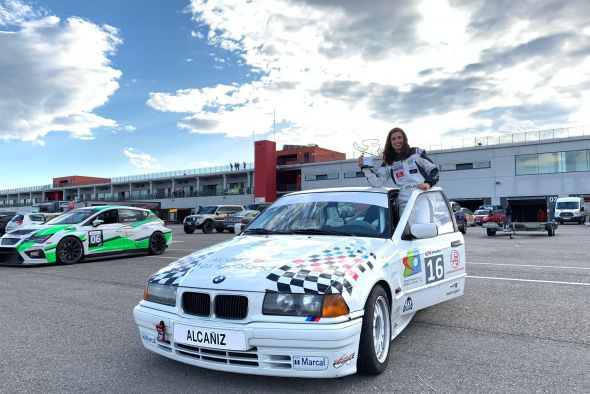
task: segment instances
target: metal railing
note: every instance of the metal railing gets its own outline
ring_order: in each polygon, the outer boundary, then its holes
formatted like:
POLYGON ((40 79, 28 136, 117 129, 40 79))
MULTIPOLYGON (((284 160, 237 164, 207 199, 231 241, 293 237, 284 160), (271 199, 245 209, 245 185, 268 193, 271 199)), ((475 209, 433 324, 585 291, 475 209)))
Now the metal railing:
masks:
POLYGON ((0 190, 0 194, 14 194, 32 192, 42 191, 44 190, 51 189, 52 186, 50 184, 46 185, 38 186, 25 187, 10 189, 0 190))
POLYGON ((166 172, 153 173, 136 175, 119 177, 112 178, 112 183, 118 183, 134 181, 145 181, 189 176, 193 176, 218 173, 248 171, 254 169, 254 163, 250 163, 238 162, 239 166, 235 168, 232 162, 232 166, 220 166, 201 168, 181 170, 166 172), (244 163, 247 166, 244 168, 244 163))

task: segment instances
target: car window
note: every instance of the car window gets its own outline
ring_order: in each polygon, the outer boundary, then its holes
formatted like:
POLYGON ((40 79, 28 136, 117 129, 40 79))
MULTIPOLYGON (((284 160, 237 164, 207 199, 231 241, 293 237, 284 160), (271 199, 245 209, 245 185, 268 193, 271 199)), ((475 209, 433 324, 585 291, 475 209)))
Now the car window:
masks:
POLYGON ((11 222, 17 222, 23 220, 24 216, 22 214, 18 214, 13 218, 12 218, 11 222))
POLYGON ((142 221, 146 219, 148 215, 148 212, 132 209, 118 209, 119 221, 121 223, 134 223, 142 221))
POLYGON ((474 214, 477 215, 487 215, 491 212, 488 210, 479 209, 477 210, 476 210, 474 214))
POLYGON ((81 210, 76 210, 65 213, 45 223, 49 225, 70 224, 77 224, 82 222, 88 219, 88 218, 96 213, 96 210, 92 209, 79 209, 81 210))
POLYGON ((118 223, 118 210, 114 209, 110 209, 102 212, 93 220, 103 220, 104 224, 113 224, 118 223))
POLYGON ((29 215, 30 220, 33 221, 40 222, 44 222, 45 220, 45 218, 41 215, 29 215))
POLYGON ((433 223, 437 225, 438 230, 438 234, 443 234, 455 232, 449 205, 444 198, 441 192, 428 192, 420 195, 416 200, 409 218, 408 223, 409 225, 426 223, 433 223))

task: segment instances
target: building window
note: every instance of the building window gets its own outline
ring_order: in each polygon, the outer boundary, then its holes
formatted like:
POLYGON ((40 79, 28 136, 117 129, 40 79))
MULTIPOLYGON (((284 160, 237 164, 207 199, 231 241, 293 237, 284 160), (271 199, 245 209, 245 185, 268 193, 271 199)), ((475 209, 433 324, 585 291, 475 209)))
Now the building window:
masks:
POLYGON ((363 172, 362 171, 358 171, 356 172, 346 172, 344 173, 344 177, 345 179, 350 178, 354 178, 363 177, 365 176, 363 172))
POLYGON ((536 153, 531 155, 524 155, 516 156, 515 159, 516 171, 516 175, 530 175, 538 173, 538 163, 536 153))
POLYGON ((560 172, 559 163, 559 154, 555 152, 553 153, 548 153, 538 154, 538 172, 541 174, 556 173, 560 172))
POLYGON ((327 174, 307 175, 305 177, 305 181, 313 181, 326 180, 339 179, 339 173, 333 173, 331 174, 327 174))
POLYGON ((573 151, 569 152, 563 152, 564 154, 563 167, 565 172, 571 172, 588 171, 588 159, 587 154, 590 154, 590 151, 573 151))
POLYGON ((464 170, 479 169, 486 168, 490 168, 490 161, 482 161, 478 162, 461 163, 455 164, 443 164, 439 165, 440 171, 447 171, 464 170))

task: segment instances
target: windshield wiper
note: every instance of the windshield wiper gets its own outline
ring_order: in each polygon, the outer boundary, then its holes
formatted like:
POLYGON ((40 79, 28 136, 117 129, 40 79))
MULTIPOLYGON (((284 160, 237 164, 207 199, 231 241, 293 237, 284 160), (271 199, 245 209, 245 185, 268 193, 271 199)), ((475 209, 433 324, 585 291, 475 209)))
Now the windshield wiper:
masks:
POLYGON ((292 230, 292 233, 297 234, 312 234, 327 235, 348 236, 352 236, 355 234, 345 232, 341 232, 329 230, 321 229, 310 228, 306 229, 296 229, 292 230))

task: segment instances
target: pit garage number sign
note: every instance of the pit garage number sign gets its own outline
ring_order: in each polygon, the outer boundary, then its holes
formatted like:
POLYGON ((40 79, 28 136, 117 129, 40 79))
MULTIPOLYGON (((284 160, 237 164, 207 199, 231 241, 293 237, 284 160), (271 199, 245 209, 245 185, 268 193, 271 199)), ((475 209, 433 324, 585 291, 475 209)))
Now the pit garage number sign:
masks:
POLYGON ((89 246, 90 247, 101 246, 103 242, 103 237, 102 230, 93 230, 88 232, 89 246))

